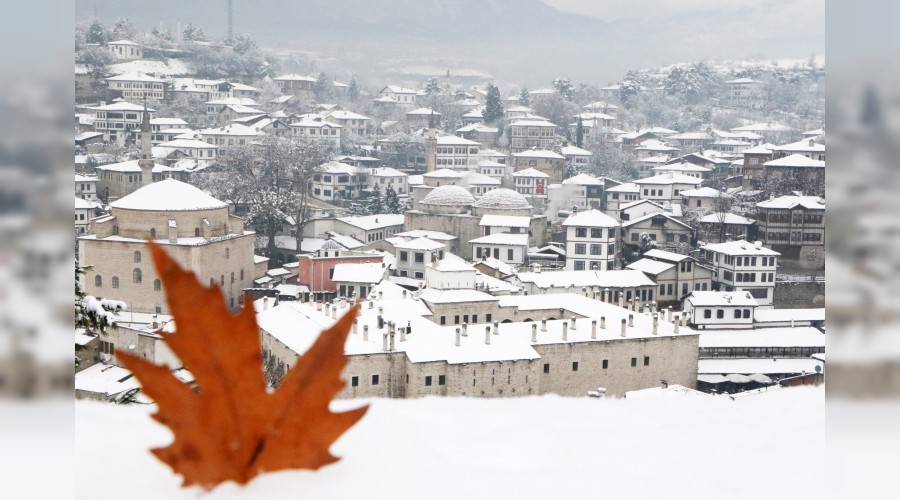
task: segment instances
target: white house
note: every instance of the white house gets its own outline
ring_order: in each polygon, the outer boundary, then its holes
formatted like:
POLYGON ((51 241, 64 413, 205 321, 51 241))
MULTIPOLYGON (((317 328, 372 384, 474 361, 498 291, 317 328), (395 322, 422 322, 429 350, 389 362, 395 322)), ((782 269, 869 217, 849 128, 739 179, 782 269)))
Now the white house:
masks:
POLYGON ((431 263, 431 256, 432 252, 437 253, 439 259, 443 257, 445 251, 448 250, 447 243, 438 242, 425 237, 419 237, 407 241, 399 242, 394 242, 396 262, 396 271, 398 276, 419 279, 425 278, 426 264, 431 263))
POLYGON ((640 197, 662 203, 662 202, 681 203, 681 191, 695 188, 703 182, 699 178, 676 173, 668 173, 634 181, 640 188, 640 197))
POLYGON ((494 233, 474 239, 468 241, 472 244, 473 252, 473 260, 477 261, 491 257, 501 261, 507 264, 518 265, 524 265, 526 261, 528 248, 529 236, 527 233, 494 233))
POLYGON ((606 213, 616 219, 620 219, 620 211, 623 205, 626 205, 638 200, 640 196, 641 187, 635 183, 631 182, 621 184, 617 186, 611 187, 605 189, 606 201, 606 213))
POLYGON ((521 194, 528 196, 546 196, 550 177, 549 175, 532 167, 526 169, 514 172, 511 174, 513 181, 514 189, 521 194))
POLYGON ((362 184, 360 180, 358 168, 338 162, 328 162, 321 167, 321 171, 313 175, 312 189, 313 197, 325 201, 344 199, 354 199, 359 197, 362 184))
POLYGON ((198 161, 198 164, 209 164, 214 162, 217 156, 218 146, 209 143, 204 141, 193 139, 176 139, 171 141, 161 143, 154 148, 154 150, 161 149, 168 149, 180 151, 186 156, 198 161))
POLYGON ((737 240, 728 242, 706 245, 701 248, 704 258, 714 269, 713 288, 720 291, 745 291, 750 293, 758 302, 761 307, 772 307, 773 303, 775 284, 775 274, 777 270, 777 261, 780 253, 765 247, 759 242, 750 243, 744 240, 737 240))
POLYGON ((554 193, 559 193, 560 200, 556 200, 566 209, 571 209, 575 206, 578 210, 589 209, 600 209, 604 192, 605 181, 583 173, 566 179, 562 181, 561 189, 554 191, 554 193))
POLYGON ((372 215, 342 217, 334 220, 334 231, 343 235, 348 235, 362 242, 370 243, 391 237, 402 231, 405 217, 401 214, 374 214, 372 215))
POLYGON ((109 77, 106 79, 109 90, 114 94, 128 100, 137 100, 148 99, 163 100, 167 98, 167 81, 140 73, 126 73, 120 75, 109 77))
MULTIPOLYGON (((137 132, 139 132, 145 110, 144 106, 125 102, 118 102, 89 108, 94 112, 94 127, 97 132, 103 132, 105 141, 123 144, 129 140, 135 140, 137 132)), ((153 119, 154 109, 147 108, 146 111, 153 119)))
POLYGON ((339 263, 334 266, 331 280, 337 287, 338 297, 366 297, 373 287, 379 284, 385 277, 388 272, 387 266, 383 263, 339 263))
POLYGON ((707 291, 712 289, 712 269, 701 265, 697 259, 689 256, 657 249, 646 251, 642 259, 625 266, 629 269, 640 270, 652 278, 658 287, 657 300, 661 306, 671 305, 680 308, 682 299, 692 291, 707 291))
POLYGON ((756 299, 748 292, 734 291, 729 292, 717 291, 694 291, 684 298, 683 305, 683 310, 690 315, 690 324, 697 329, 753 329, 755 311, 760 305, 756 299))
POLYGON ((507 125, 507 136, 509 139, 509 145, 511 153, 519 153, 533 148, 542 149, 547 149, 551 147, 556 139, 556 125, 544 119, 519 119, 507 125))
POLYGON ((599 210, 578 211, 569 217, 562 223, 566 230, 566 270, 609 270, 614 269, 618 246, 617 244, 620 224, 614 219, 599 210))
POLYGON ((383 194, 388 187, 392 187, 399 197, 409 196, 408 174, 390 167, 377 167, 368 170, 367 181, 367 189, 374 189, 377 185, 383 194))
POLYGON ((261 133, 254 128, 235 123, 231 123, 222 127, 202 129, 198 131, 201 140, 220 147, 220 151, 227 148, 237 146, 247 145, 257 140, 261 133))
POLYGON ((437 144, 435 160, 437 169, 449 169, 459 171, 478 171, 478 164, 481 159, 478 154, 482 144, 464 138, 452 135, 444 135, 436 138, 437 144))
POLYGON ((79 174, 76 173, 74 181, 75 185, 75 197, 88 201, 92 201, 95 202, 99 200, 97 193, 97 177, 79 174))
POLYGON ((656 212, 622 222, 625 243, 637 246, 640 242, 640 234, 645 233, 659 245, 673 246, 677 244, 690 244, 694 231, 692 227, 674 217, 663 212, 656 212))
POLYGON ((94 211, 96 206, 95 202, 84 199, 76 196, 74 200, 74 211, 75 223, 74 225, 76 233, 80 235, 88 232, 90 221, 94 216, 94 211))
POLYGON ((289 125, 291 130, 291 136, 297 140, 303 139, 316 140, 324 142, 328 145, 336 149, 340 149, 341 143, 341 135, 342 125, 330 122, 320 117, 304 118, 289 125))
POLYGON ((562 155, 565 157, 567 165, 579 172, 584 172, 588 167, 592 154, 590 151, 574 146, 562 146, 561 151, 562 155))
POLYGON ((712 173, 712 169, 686 162, 678 162, 676 163, 671 163, 658 165, 650 168, 652 175, 656 176, 670 173, 694 177, 700 179, 708 179, 712 173))
POLYGON ((699 187, 697 188, 684 190, 680 192, 682 198, 681 202, 684 207, 695 209, 713 209, 717 199, 721 197, 729 197, 726 193, 710 187, 699 187))
POLYGON ((619 220, 623 222, 632 220, 650 214, 664 211, 663 205, 657 203, 646 199, 642 199, 635 201, 620 205, 619 210, 619 220))
POLYGON ((127 40, 115 40, 107 43, 107 48, 116 60, 123 61, 136 60, 143 59, 143 49, 140 44, 127 40))
POLYGON ((343 110, 334 110, 325 114, 325 119, 333 123, 335 123, 343 127, 342 133, 351 132, 357 135, 362 136, 368 135, 368 131, 371 118, 357 113, 343 110))
POLYGON ((418 90, 403 87, 395 85, 388 85, 379 92, 379 97, 385 100, 382 102, 392 102, 397 105, 410 109, 414 107, 419 93, 418 90))

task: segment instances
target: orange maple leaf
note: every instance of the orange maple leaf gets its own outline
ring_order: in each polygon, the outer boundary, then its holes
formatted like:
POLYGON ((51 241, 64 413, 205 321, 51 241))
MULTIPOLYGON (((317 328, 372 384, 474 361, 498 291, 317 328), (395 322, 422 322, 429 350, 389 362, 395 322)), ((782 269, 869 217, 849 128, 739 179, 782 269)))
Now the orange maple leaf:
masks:
POLYGON ((286 469, 315 469, 338 460, 327 450, 334 441, 365 414, 367 406, 337 414, 329 410, 330 400, 345 386, 339 375, 347 360, 342 350, 359 305, 354 307, 330 328, 322 332, 316 341, 285 376, 282 385, 273 392, 267 391, 262 365, 259 331, 251 301, 235 316, 229 312, 220 288, 203 286, 193 273, 182 269, 159 245, 148 242, 155 265, 162 281, 177 329, 176 333, 162 336, 164 340, 194 376, 199 390, 195 392, 174 376, 168 368, 119 351, 117 357, 139 380, 145 393, 159 405, 153 418, 172 429, 175 441, 169 446, 151 450, 156 456, 184 477, 183 486, 198 484, 208 489, 229 479, 243 485, 262 472, 286 469))

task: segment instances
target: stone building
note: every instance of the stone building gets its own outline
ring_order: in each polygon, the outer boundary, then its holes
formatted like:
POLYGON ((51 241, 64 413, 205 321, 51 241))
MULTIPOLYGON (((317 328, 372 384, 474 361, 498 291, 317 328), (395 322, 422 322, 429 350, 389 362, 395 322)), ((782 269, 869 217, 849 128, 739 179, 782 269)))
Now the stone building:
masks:
POLYGON ((799 267, 823 269, 825 265, 825 203, 823 199, 813 196, 787 195, 757 203, 758 223, 758 237, 764 244, 781 253, 783 261, 789 259, 799 267))
POLYGON ((680 309, 683 298, 693 291, 708 291, 712 289, 712 269, 700 264, 698 260, 689 256, 657 249, 653 249, 646 252, 641 259, 625 266, 629 269, 641 271, 653 280, 658 288, 656 296, 657 303, 662 307, 671 306, 680 309))
POLYGON ((562 182, 565 175, 565 158, 561 155, 552 151, 546 150, 527 150, 513 154, 513 167, 514 171, 518 171, 533 168, 548 175, 549 177, 549 182, 556 183, 562 182))
POLYGON ((221 286, 228 307, 237 308, 243 301, 243 289, 252 286, 254 270, 254 232, 244 230, 244 220, 229 214, 228 205, 185 183, 172 179, 166 179, 143 187, 110 204, 111 214, 91 220, 91 235, 79 237, 79 262, 90 267, 83 279, 85 292, 90 295, 117 299, 126 302, 130 311, 169 313, 162 288, 145 242, 149 239, 161 244, 170 255, 184 267, 193 271, 201 281, 221 286))
POLYGON ((535 117, 533 118, 524 118, 515 120, 507 126, 506 135, 509 139, 510 151, 514 154, 534 148, 543 149, 550 148, 556 139, 556 125, 542 118, 535 117))
MULTIPOLYGON (((621 396, 628 391, 658 386, 661 380, 690 387, 696 386, 699 335, 679 325, 681 321, 632 311, 576 294, 492 297, 485 301, 472 301, 468 290, 435 290, 436 294, 449 300, 441 303, 443 320, 435 321, 434 302, 384 282, 368 295, 376 298, 364 302, 344 348, 349 360, 341 375, 346 384, 338 398, 371 397, 411 398, 431 395, 444 396, 509 397, 545 394, 584 396, 590 390, 605 387, 608 395, 621 396), (471 322, 449 320, 463 310, 471 322)), ((304 353, 317 334, 349 310, 349 302, 326 304, 284 302, 258 315, 265 360, 283 374, 304 353)))

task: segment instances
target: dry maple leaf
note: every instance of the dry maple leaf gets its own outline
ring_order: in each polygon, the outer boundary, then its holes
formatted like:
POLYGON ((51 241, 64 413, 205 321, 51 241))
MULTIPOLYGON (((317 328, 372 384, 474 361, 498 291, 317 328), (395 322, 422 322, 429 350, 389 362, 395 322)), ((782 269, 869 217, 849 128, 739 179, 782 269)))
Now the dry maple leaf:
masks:
POLYGON ((183 269, 158 245, 148 241, 154 262, 163 284, 176 326, 176 333, 162 336, 164 340, 194 376, 199 390, 195 392, 174 376, 168 368, 119 351, 117 357, 139 380, 145 393, 159 405, 154 418, 171 429, 175 441, 169 446, 151 451, 184 478, 183 486, 198 484, 208 488, 229 480, 244 484, 261 472, 285 469, 315 469, 339 460, 327 451, 330 445, 365 414, 367 406, 341 413, 329 411, 330 400, 345 386, 339 375, 347 360, 342 349, 359 306, 354 307, 330 328, 322 332, 316 341, 285 376, 282 385, 273 392, 267 392, 262 366, 259 332, 252 303, 248 300, 239 314, 233 316, 227 309, 220 288, 201 285, 193 273, 183 269))

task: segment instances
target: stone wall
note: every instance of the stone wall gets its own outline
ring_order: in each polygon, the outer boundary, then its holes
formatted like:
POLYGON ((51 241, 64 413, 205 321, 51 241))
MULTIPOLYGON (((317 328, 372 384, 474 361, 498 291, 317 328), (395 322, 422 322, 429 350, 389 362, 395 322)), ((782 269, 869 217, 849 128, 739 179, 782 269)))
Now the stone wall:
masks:
POLYGON ((817 308, 825 306, 825 282, 776 282, 774 292, 774 307, 781 309, 804 308, 817 308))

